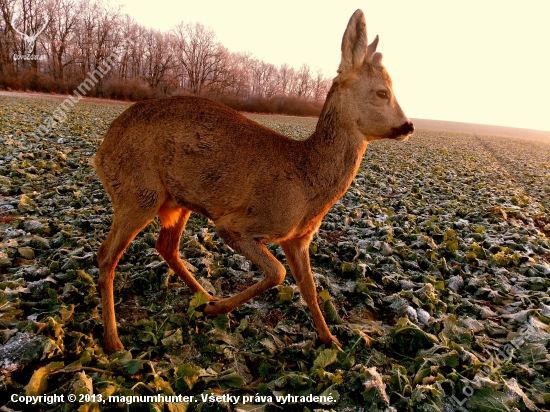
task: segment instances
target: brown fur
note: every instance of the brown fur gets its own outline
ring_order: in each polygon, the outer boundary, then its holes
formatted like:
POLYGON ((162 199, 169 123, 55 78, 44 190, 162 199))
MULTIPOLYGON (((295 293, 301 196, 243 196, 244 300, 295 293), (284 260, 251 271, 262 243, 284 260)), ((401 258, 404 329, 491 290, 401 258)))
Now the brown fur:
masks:
POLYGON ((258 124, 225 106, 200 97, 177 97, 136 103, 114 121, 92 162, 113 204, 114 213, 112 227, 98 254, 100 272, 99 283, 102 299, 105 347, 110 352, 123 348, 116 331, 113 290, 114 269, 123 251, 136 234, 158 214, 162 227, 156 247, 171 267, 193 291, 207 293, 186 269, 178 254, 180 236, 192 210, 215 221, 218 233, 228 245, 254 262, 266 275, 260 282, 227 299, 217 300, 211 296, 205 312, 212 315, 227 313, 266 290, 281 283, 285 276, 285 268, 267 250, 265 243, 279 243, 284 251, 293 275, 310 310, 322 342, 339 344, 329 331, 319 307, 308 256, 309 244, 329 208, 345 193, 356 173, 369 141, 387 137, 407 138, 413 128, 394 98, 389 77, 383 67, 373 65, 367 60, 366 29, 362 12, 358 10, 351 18, 342 43, 342 64, 328 96, 315 131, 307 140, 296 141, 258 124), (375 92, 386 90, 389 98, 380 98, 375 92))

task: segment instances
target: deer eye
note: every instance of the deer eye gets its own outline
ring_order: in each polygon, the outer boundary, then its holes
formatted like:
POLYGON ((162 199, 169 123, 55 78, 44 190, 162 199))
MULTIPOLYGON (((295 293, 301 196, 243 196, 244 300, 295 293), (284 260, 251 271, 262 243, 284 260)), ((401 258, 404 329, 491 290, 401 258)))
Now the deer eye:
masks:
POLYGON ((380 90, 376 92, 376 95, 380 98, 384 99, 388 99, 389 97, 389 95, 387 91, 383 90, 380 90))

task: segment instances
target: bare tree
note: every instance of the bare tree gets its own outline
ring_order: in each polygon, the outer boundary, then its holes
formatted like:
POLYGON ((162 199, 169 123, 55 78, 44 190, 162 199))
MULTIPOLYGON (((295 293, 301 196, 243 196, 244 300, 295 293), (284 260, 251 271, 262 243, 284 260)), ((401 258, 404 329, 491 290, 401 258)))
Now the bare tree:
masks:
POLYGON ((261 60, 254 59, 249 62, 249 69, 251 74, 252 84, 252 95, 259 97, 265 97, 267 85, 273 75, 274 66, 268 64, 261 60))
POLYGON ((94 89, 86 90, 92 94, 115 93, 120 97, 130 95, 148 97, 147 87, 160 94, 172 94, 181 90, 198 95, 207 95, 212 97, 233 96, 253 104, 251 96, 267 99, 277 96, 296 96, 300 98, 321 100, 327 92, 329 83, 318 69, 315 74, 306 63, 297 70, 286 64, 279 67, 254 57, 249 52, 231 53, 217 40, 213 31, 199 23, 179 23, 169 34, 149 29, 138 24, 128 15, 122 13, 120 7, 111 6, 110 0, 0 0, 0 87, 20 87, 44 90, 37 80, 51 76, 52 91, 66 90, 70 84, 77 84, 92 76, 94 89), (13 55, 38 52, 48 58, 41 61, 26 59, 14 59, 13 55), (30 65, 47 75, 43 77, 23 75, 23 70, 30 65), (37 35, 43 28, 45 33, 37 35), (24 40, 28 37, 35 42, 24 40))
POLYGON ((310 67, 305 62, 300 68, 296 76, 296 84, 294 92, 297 96, 302 98, 306 98, 306 99, 311 97, 312 87, 312 79, 310 67))
POLYGON ((313 99, 317 101, 321 101, 325 99, 326 95, 327 94, 331 84, 331 80, 324 77, 322 70, 319 68, 317 68, 315 77, 312 80, 312 89, 313 99))
POLYGON ((274 64, 270 63, 264 63, 265 68, 263 81, 264 83, 263 90, 263 95, 268 98, 273 97, 278 92, 279 88, 279 80, 278 69, 274 64))
POLYGON ((252 80, 250 68, 251 62, 253 60, 250 52, 241 52, 237 53, 232 53, 228 56, 227 63, 227 69, 231 72, 233 77, 232 82, 226 90, 236 96, 243 97, 248 97, 251 95, 252 85, 252 80))
POLYGON ((213 31, 206 28, 200 23, 189 23, 185 25, 181 22, 175 29, 177 58, 179 62, 184 68, 186 77, 187 89, 192 93, 196 95, 202 94, 221 80, 224 67, 224 58, 227 54, 225 48, 215 41, 215 35, 213 31))
POLYGON ((136 27, 135 34, 136 40, 133 44, 129 51, 128 56, 131 67, 129 78, 139 78, 144 76, 145 70, 146 65, 144 59, 146 48, 144 41, 147 31, 144 27, 139 25, 136 27))
POLYGON ((132 71, 136 65, 136 60, 141 58, 142 54, 139 54, 136 50, 141 46, 140 41, 142 37, 138 34, 141 28, 129 15, 126 14, 121 17, 119 29, 121 38, 126 41, 126 48, 125 53, 121 53, 119 62, 118 75, 119 80, 127 80, 134 77, 138 77, 137 73, 132 71))
POLYGON ((70 46, 75 45, 75 38, 77 31, 78 19, 83 6, 75 0, 53 0, 48 4, 47 11, 51 19, 45 34, 49 44, 50 62, 50 72, 54 78, 64 81, 65 77, 65 67, 75 62, 78 56, 76 48, 70 46))
POLYGON ((278 72, 279 74, 279 80, 280 90, 281 94, 286 95, 290 95, 293 91, 295 83, 296 77, 294 68, 290 67, 285 63, 280 68, 278 72))
POLYGON ((220 57, 218 66, 216 70, 216 74, 212 79, 212 81, 209 86, 209 91, 217 95, 226 94, 239 94, 239 89, 247 88, 247 76, 243 76, 243 71, 240 65, 240 60, 226 48, 220 44, 219 45, 218 52, 220 57))
POLYGON ((3 77, 7 76, 9 69, 12 68, 14 63, 10 55, 15 52, 16 43, 13 30, 11 26, 8 22, 12 21, 15 4, 16 0, 0 0, 0 13, 2 17, 0 20, 0 73, 3 77))
POLYGON ((111 8, 101 0, 96 0, 92 2, 89 0, 85 0, 83 10, 81 15, 78 40, 82 53, 80 60, 81 68, 81 76, 85 77, 101 65, 122 40, 119 30, 120 8, 115 9, 111 8))
POLYGON ((145 38, 145 66, 147 70, 144 76, 150 88, 167 93, 170 88, 170 83, 168 79, 169 70, 174 66, 174 57, 171 51, 170 39, 168 35, 164 35, 160 32, 155 30, 149 30, 145 38))

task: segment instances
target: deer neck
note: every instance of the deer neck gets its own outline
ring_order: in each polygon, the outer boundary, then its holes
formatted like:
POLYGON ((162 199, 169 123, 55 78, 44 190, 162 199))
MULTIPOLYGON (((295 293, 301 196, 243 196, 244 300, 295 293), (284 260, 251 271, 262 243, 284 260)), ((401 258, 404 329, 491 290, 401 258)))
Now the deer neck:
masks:
POLYGON ((311 189, 314 198, 325 199, 327 204, 327 209, 338 199, 342 196, 350 185, 357 172, 364 154, 367 147, 367 142, 363 135, 357 131, 352 119, 347 116, 345 107, 340 100, 341 96, 337 91, 337 84, 331 88, 314 132, 304 143, 306 144, 308 179, 311 189))

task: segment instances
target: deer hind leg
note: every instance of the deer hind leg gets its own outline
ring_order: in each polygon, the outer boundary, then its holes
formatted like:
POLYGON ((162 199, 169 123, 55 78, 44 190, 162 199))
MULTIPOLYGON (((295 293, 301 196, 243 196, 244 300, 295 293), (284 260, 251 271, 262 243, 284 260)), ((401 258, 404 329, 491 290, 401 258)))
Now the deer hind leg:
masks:
POLYGON ((180 238, 191 212, 191 211, 178 206, 170 207, 165 204, 160 209, 158 213, 162 226, 160 234, 156 244, 156 249, 166 261, 170 267, 188 286, 194 293, 199 292, 205 293, 211 301, 217 299, 207 293, 186 268, 179 254, 179 246, 180 238))
POLYGON ((311 234, 303 237, 288 240, 280 243, 285 255, 293 276, 299 288, 301 294, 309 308, 321 341, 326 344, 335 343, 338 347, 342 347, 338 340, 332 335, 327 326, 323 315, 318 304, 316 288, 311 270, 309 256, 309 246, 311 239, 311 234))
POLYGON ((286 274, 283 265, 268 251, 266 247, 255 239, 243 238, 237 233, 226 230, 218 225, 217 229, 218 233, 228 245, 246 257, 260 268, 264 272, 265 276, 262 280, 239 293, 229 298, 209 303, 204 309, 204 312, 210 315, 215 315, 228 313, 248 301, 269 289, 282 283, 286 274))
POLYGON ((99 248, 97 256, 99 267, 99 279, 98 283, 101 294, 102 302, 102 314, 104 330, 104 344, 107 352, 111 353, 124 348, 118 337, 116 326, 114 303, 113 283, 115 272, 115 268, 125 249, 134 238, 155 216, 155 211, 149 211, 147 214, 142 211, 138 212, 134 210, 124 210, 122 211, 115 211, 111 228, 108 235, 99 248))

